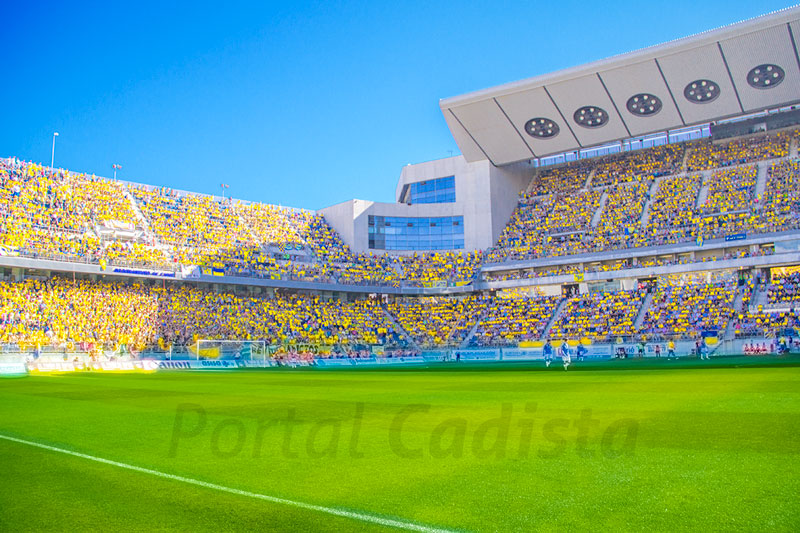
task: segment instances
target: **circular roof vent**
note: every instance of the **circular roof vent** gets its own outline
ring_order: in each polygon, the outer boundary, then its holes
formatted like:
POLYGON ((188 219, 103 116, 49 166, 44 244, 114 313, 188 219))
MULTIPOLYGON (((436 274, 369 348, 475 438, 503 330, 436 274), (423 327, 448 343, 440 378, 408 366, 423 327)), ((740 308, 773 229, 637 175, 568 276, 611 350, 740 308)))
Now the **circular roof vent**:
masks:
POLYGON ((527 134, 535 138, 539 138, 546 139, 555 137, 560 131, 559 126, 553 121, 549 119, 540 117, 530 119, 526 122, 524 128, 527 134))
POLYGON ((694 103, 710 103, 720 96, 720 89, 718 84, 710 80, 701 79, 689 83, 684 90, 684 95, 687 100, 694 103))
POLYGON ((600 107, 594 106, 583 106, 575 111, 573 118, 578 125, 588 128, 596 128, 601 127, 608 123, 609 117, 608 113, 600 107))
POLYGON ((785 75, 784 71, 780 66, 772 64, 763 64, 755 67, 748 72, 747 77, 747 81, 750 86, 759 89, 766 89, 774 87, 781 83, 784 79, 785 75))
POLYGON ((626 106, 629 112, 634 115, 641 116, 649 116, 657 114, 662 108, 662 101, 654 95, 647 93, 639 93, 628 99, 626 106))

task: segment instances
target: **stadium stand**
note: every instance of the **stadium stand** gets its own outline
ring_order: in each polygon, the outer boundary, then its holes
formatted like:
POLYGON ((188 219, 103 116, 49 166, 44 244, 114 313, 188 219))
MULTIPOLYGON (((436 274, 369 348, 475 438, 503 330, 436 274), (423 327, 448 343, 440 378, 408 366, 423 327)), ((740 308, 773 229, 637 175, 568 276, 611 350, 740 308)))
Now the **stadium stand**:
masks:
POLYGON ((389 311, 420 347, 433 348, 459 345, 474 325, 485 306, 483 299, 470 295, 462 298, 456 297, 434 297, 398 298, 388 305, 389 311))
POLYGON ((693 145, 687 162, 687 171, 693 171, 706 170, 728 166, 745 164, 760 160, 787 157, 789 153, 789 146, 792 133, 780 132, 774 135, 757 135, 749 137, 741 138, 726 142, 713 142, 709 140, 699 141, 693 145))
POLYGON ((120 265, 129 265, 133 266, 146 265, 162 268, 167 268, 172 266, 172 260, 165 254, 163 250, 156 247, 136 242, 112 241, 107 242, 103 247, 102 254, 109 264, 120 265))
MULTIPOLYGON (((787 311, 765 311, 762 304, 754 305, 753 297, 766 291, 766 295, 773 304, 777 302, 780 297, 780 292, 782 287, 781 276, 773 276, 770 284, 766 284, 762 278, 757 276, 748 278, 745 284, 741 287, 743 294, 741 307, 736 310, 732 329, 736 338, 749 337, 768 337, 774 339, 784 330, 798 327, 797 314, 791 310, 787 311)), ((751 348, 752 352, 757 354, 760 350, 751 348)))
POLYGON ((784 231, 798 228, 800 220, 800 180, 800 162, 794 160, 775 163, 769 167, 767 181, 763 197, 760 201, 761 206, 760 217, 757 229, 762 232, 769 232, 784 231))
POLYGON ((800 303, 800 272, 793 272, 788 274, 778 275, 773 275, 767 292, 768 300, 771 304, 777 304, 794 307, 795 303, 800 303))
POLYGON ((629 184, 612 186, 607 192, 607 200, 597 227, 594 232, 593 239, 594 249, 599 251, 615 248, 638 247, 642 245, 641 234, 641 216, 649 196, 650 182, 635 182, 629 184))
POLYGON ((664 146, 579 161, 539 171, 520 198, 519 205, 495 246, 486 254, 448 252, 416 254, 414 259, 352 253, 321 215, 264 204, 239 202, 165 189, 134 185, 63 171, 52 173, 40 165, 9 159, 0 164, 0 210, 4 232, 1 244, 31 254, 154 266, 196 265, 232 273, 272 279, 309 279, 355 285, 374 284, 423 286, 435 281, 470 282, 482 264, 686 242, 723 237, 730 233, 778 231, 797 227, 798 207, 796 202, 797 162, 779 161, 769 169, 767 186, 761 198, 754 197, 758 169, 751 163, 766 158, 786 158, 794 131, 716 143, 705 141, 664 146), (153 235, 127 244, 99 234, 98 226, 139 227, 135 209, 139 209, 153 235), (707 198, 702 206, 695 205, 703 186, 701 174, 669 174, 682 171, 681 162, 688 151, 687 167, 690 171, 734 166, 713 172, 707 180, 707 198), (658 180, 652 200, 649 195, 653 178, 658 180), (300 257, 287 252, 306 250, 300 257))
POLYGON ((490 282, 499 281, 504 281, 528 279, 533 279, 541 277, 552 276, 575 274, 581 272, 580 266, 574 265, 560 265, 562 266, 547 267, 536 269, 531 269, 504 271, 489 271, 485 273, 485 279, 490 282))
POLYGON ((756 218, 752 211, 756 181, 757 168, 751 165, 732 169, 721 170, 713 173, 708 183, 708 197, 703 207, 698 226, 698 233, 705 239, 717 238, 725 235, 748 231, 751 227, 756 218))
POLYGON ((451 252, 442 253, 432 253, 414 254, 410 256, 401 256, 395 259, 395 263, 400 266, 403 272, 403 279, 416 285, 423 285, 433 282, 447 280, 455 282, 466 282, 473 281, 482 258, 480 252, 467 252, 463 253, 451 252))
POLYGON ((577 339, 586 337, 598 341, 612 339, 618 337, 629 337, 635 335, 634 321, 644 300, 644 294, 640 291, 620 291, 604 293, 595 292, 573 297, 567 300, 565 309, 558 318, 549 335, 554 338, 566 338, 577 339))
MULTIPOLYGON (((113 266, 145 267, 218 276, 327 284, 344 293, 358 286, 439 289, 488 282, 515 282, 567 274, 577 283, 586 274, 702 262, 713 272, 715 261, 776 254, 772 244, 726 249, 698 256, 669 254, 596 260, 590 254, 710 241, 737 235, 756 235, 797 230, 800 219, 800 162, 787 157, 797 142, 797 130, 717 142, 703 141, 668 145, 585 160, 536 171, 494 247, 487 251, 414 252, 407 255, 353 252, 320 213, 126 183, 45 167, 11 158, 0 161, 0 246, 3 254, 113 266), (484 265, 567 257, 561 264, 510 265, 506 270, 481 271, 484 265)), ((646 289, 594 292, 562 298, 507 287, 498 292, 394 297, 384 309, 375 299, 290 294, 243 295, 229 287, 215 291, 175 284, 157 285, 103 281, 17 278, 3 283, 2 342, 50 345, 187 345, 198 339, 258 339, 274 345, 344 346, 345 351, 356 352, 371 344, 404 348, 404 332, 420 347, 434 349, 468 344, 481 347, 512 346, 546 337, 606 341, 619 337, 693 339, 703 332, 733 330, 736 336, 774 336, 799 324, 793 309, 800 297, 800 279, 796 273, 773 276, 768 286, 752 282, 739 289, 732 280, 705 274, 695 279, 685 275, 658 276, 650 302, 646 289), (751 300, 761 293, 768 308, 751 300), (394 318, 404 331, 394 331, 394 318)))
POLYGON ((304 229, 303 235, 317 258, 324 262, 331 263, 343 263, 352 262, 352 255, 347 245, 342 241, 340 236, 330 227, 321 215, 314 215, 304 229))
POLYGON ((479 322, 471 344, 475 346, 501 346, 516 345, 521 342, 536 341, 544 335, 546 327, 561 300, 561 297, 546 297, 540 294, 531 294, 512 289, 499 292, 494 298, 486 302, 484 315, 479 322))
POLYGON ((131 191, 141 210, 149 220, 150 226, 160 241, 181 253, 182 261, 192 261, 196 255, 204 253, 217 253, 225 249, 233 249, 253 243, 238 215, 234 211, 230 203, 221 203, 208 196, 181 193, 173 190, 142 187, 134 187, 131 191))
POLYGON ((603 158, 596 163, 596 168, 592 183, 592 187, 602 187, 635 181, 648 181, 652 178, 673 174, 678 171, 683 159, 685 147, 679 144, 672 144, 654 147, 650 149, 627 153, 603 158))
POLYGON ((650 307, 647 309, 641 331, 650 338, 696 338, 704 331, 722 332, 734 314, 733 304, 736 288, 730 283, 718 282, 709 284, 704 274, 697 276, 675 275, 661 277, 650 307))
POLYGON ((708 183, 709 188, 707 200, 703 207, 704 214, 721 214, 746 210, 750 208, 754 199, 754 194, 756 182, 757 167, 752 165, 731 169, 721 170, 713 173, 708 183))
POLYGON ((151 292, 141 284, 100 283, 79 280, 74 282, 60 279, 46 280, 27 280, 17 283, 0 283, 0 342, 28 345, 47 345, 56 346, 70 344, 93 348, 97 346, 114 346, 122 344, 141 349, 154 343, 158 335, 159 307, 151 292))
POLYGON ((651 205, 650 214, 646 229, 646 244, 651 245, 671 244, 695 239, 696 235, 695 226, 698 215, 696 204, 703 178, 699 175, 680 175, 674 177, 664 178, 659 184, 651 205))
POLYGON ((241 296, 230 293, 217 293, 185 287, 156 290, 162 315, 164 341, 190 345, 199 338, 224 339, 264 340, 269 344, 353 345, 383 344, 394 335, 390 320, 376 301, 367 299, 350 302, 335 300, 325 300, 315 296, 279 295, 272 297, 241 296))
POLYGON ((524 193, 523 200, 528 200, 534 197, 549 194, 567 194, 584 186, 594 166, 593 162, 584 160, 569 163, 555 168, 542 170, 534 177, 526 192, 524 193))
POLYGON ((277 295, 270 297, 243 296, 228 292, 215 292, 182 285, 159 286, 136 283, 77 281, 54 278, 49 280, 30 280, 0 283, 0 342, 57 347, 69 344, 93 348, 113 348, 123 344, 129 349, 139 351, 154 344, 187 346, 201 339, 262 340, 271 345, 295 345, 299 344, 353 347, 360 345, 398 345, 403 343, 379 303, 371 298, 353 301, 327 300, 315 296, 277 295))
POLYGON ((523 197, 495 247, 488 253, 487 262, 499 262, 506 260, 534 259, 540 257, 565 255, 585 250, 584 235, 589 231, 592 217, 599 206, 602 193, 598 190, 583 190, 568 194, 553 194, 548 196, 535 198, 523 197))
POLYGON ((702 141, 681 146, 671 145, 596 159, 593 167, 584 161, 545 171, 533 179, 531 187, 521 195, 518 207, 496 244, 486 255, 486 264, 621 249, 655 246, 720 238, 736 233, 763 233, 796 227, 800 209, 791 199, 796 194, 797 162, 781 161, 772 165, 763 199, 756 198, 758 168, 752 162, 788 157, 791 138, 797 133, 790 131, 718 143, 702 141), (574 175, 579 168, 584 179, 594 172, 590 189, 581 190, 574 175), (603 191, 606 198, 594 228, 589 223, 598 210, 603 191), (688 153, 688 174, 683 173, 681 162, 688 153), (704 186, 708 193, 702 206, 697 204, 704 186), (720 169, 713 171, 704 184, 701 171, 720 169), (550 183, 557 192, 548 195, 542 193, 550 183), (655 191, 650 199, 652 180, 656 180, 655 191))
POLYGON ((311 213, 306 211, 290 209, 268 204, 254 203, 236 203, 235 208, 245 226, 258 243, 264 245, 278 245, 297 244, 302 245, 306 243, 303 232, 312 217, 311 213))
POLYGON ((773 339, 780 336, 781 331, 788 329, 794 330, 800 326, 800 318, 796 312, 768 312, 755 310, 757 311, 747 311, 739 315, 735 322, 734 328, 736 337, 740 338, 745 337, 764 337, 773 339))

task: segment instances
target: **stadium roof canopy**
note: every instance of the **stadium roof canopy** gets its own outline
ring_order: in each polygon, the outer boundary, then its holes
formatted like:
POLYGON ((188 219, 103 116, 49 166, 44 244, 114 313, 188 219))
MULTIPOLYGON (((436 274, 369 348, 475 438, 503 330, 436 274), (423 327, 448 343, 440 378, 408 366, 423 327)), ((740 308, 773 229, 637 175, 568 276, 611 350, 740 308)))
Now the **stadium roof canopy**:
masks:
POLYGON ((793 7, 678 40, 544 75, 442 100, 440 106, 456 142, 468 161, 489 160, 497 166, 713 121, 800 102, 800 7, 793 7))

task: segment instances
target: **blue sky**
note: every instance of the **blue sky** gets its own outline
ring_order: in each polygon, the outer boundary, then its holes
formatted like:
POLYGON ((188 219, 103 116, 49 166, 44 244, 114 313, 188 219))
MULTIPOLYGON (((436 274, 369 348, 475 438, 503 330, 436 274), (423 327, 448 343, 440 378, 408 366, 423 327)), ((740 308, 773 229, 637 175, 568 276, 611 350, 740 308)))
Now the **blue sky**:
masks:
POLYGON ((238 198, 316 209, 352 198, 391 201, 403 165, 440 158, 459 152, 438 108, 439 99, 576 65, 710 29, 788 6, 785 2, 728 0, 703 2, 534 2, 267 2, 189 3, 174 6, 167 2, 9 2, 4 5, 4 30, 0 34, 3 82, 0 86, 0 155, 49 163, 52 133, 57 130, 56 166, 110 176, 112 162, 123 165, 119 178, 218 195, 221 181, 230 185, 229 194, 238 198))

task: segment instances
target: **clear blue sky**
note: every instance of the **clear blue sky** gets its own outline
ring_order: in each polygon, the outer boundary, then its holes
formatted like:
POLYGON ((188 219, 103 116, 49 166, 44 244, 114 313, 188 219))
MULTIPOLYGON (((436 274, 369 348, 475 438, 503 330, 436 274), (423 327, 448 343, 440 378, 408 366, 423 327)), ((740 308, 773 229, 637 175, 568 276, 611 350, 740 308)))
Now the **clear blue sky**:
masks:
POLYGON ((2 61, 0 154, 49 163, 52 131, 58 131, 55 165, 110 177, 112 162, 123 166, 120 178, 218 195, 220 182, 228 183, 233 197, 317 209, 352 198, 391 201, 402 165, 445 157, 458 151, 438 107, 439 99, 576 65, 703 31, 790 5, 779 1, 596 2, 492 2, 256 2, 188 3, 174 8, 170 2, 5 2, 0 47, 2 61))

